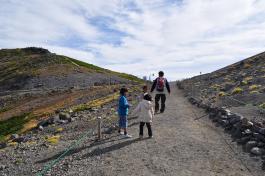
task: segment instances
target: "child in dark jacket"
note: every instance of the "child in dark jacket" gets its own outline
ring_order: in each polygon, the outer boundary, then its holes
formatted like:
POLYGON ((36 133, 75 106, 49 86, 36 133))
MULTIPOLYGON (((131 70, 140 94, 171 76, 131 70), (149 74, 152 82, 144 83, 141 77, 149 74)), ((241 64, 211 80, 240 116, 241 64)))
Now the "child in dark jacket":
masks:
POLYGON ((128 121, 127 116, 128 118, 128 113, 130 105, 129 104, 127 100, 126 95, 128 91, 127 88, 124 87, 120 89, 120 94, 118 110, 119 120, 119 131, 118 131, 121 135, 121 131, 123 128, 124 132, 124 137, 129 138, 133 137, 132 136, 127 134, 128 121))

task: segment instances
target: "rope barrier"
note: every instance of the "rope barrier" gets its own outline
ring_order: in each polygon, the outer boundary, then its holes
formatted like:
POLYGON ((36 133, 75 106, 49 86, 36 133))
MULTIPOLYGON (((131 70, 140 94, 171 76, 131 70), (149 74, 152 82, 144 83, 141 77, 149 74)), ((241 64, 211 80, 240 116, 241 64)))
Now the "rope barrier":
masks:
POLYGON ((84 133, 83 134, 83 135, 70 145, 59 157, 45 165, 43 170, 36 174, 38 175, 35 176, 43 176, 50 170, 51 170, 52 167, 60 161, 63 160, 63 159, 68 153, 69 152, 81 143, 88 135, 92 133, 93 135, 93 131, 91 132, 92 131, 88 131, 84 133))

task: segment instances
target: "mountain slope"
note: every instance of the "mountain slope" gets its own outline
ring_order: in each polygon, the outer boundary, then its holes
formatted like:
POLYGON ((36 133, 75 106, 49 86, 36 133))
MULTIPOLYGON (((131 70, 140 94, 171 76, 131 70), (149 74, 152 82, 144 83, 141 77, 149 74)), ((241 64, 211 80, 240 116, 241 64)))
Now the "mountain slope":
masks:
POLYGON ((206 103, 214 104, 220 106, 230 106, 235 107, 248 105, 260 108, 265 108, 265 52, 248 58, 236 63, 208 74, 198 76, 185 80, 180 83, 187 93, 194 97, 198 98, 206 103))
POLYGON ((105 69, 80 61, 64 56, 62 56, 51 53, 46 49, 30 47, 31 48, 13 49, 4 49, 0 50, 0 91, 41 88, 46 89, 61 88, 66 89, 74 87, 79 87, 84 88, 88 86, 97 85, 125 83, 132 81, 141 81, 136 76, 115 72, 105 69))
POLYGON ((13 49, 4 49, 0 50, 0 142, 2 137, 16 132, 23 132, 36 126, 39 120, 48 118, 59 111, 71 109, 75 111, 80 111, 91 108, 93 100, 101 99, 95 105, 100 106, 106 102, 113 101, 118 95, 117 89, 125 85, 132 91, 136 89, 134 86, 140 84, 142 80, 132 75, 112 71, 68 57, 54 54, 45 49, 40 48, 30 47, 31 48, 13 49))

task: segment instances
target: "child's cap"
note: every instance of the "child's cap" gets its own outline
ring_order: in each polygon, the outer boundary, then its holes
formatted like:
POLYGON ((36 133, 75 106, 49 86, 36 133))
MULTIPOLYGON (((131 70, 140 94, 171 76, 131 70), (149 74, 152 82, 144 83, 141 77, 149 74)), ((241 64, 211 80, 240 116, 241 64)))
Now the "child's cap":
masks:
POLYGON ((123 86, 120 90, 120 94, 123 95, 126 93, 124 92, 128 92, 128 89, 124 87, 123 86))
POLYGON ((143 99, 148 101, 152 101, 152 99, 151 95, 147 94, 145 94, 143 99))

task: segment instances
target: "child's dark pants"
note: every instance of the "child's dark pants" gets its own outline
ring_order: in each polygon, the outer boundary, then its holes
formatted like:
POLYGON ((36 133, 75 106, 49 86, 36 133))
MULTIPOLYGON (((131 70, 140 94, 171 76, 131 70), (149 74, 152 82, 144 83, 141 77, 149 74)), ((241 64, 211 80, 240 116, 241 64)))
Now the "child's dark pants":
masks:
POLYGON ((159 110, 159 102, 161 98, 161 107, 160 112, 163 113, 165 109, 165 107, 166 95, 164 94, 156 94, 155 99, 155 112, 158 112, 159 110))
POLYGON ((142 136, 143 136, 143 128, 146 123, 146 125, 148 130, 148 134, 150 138, 152 135, 152 131, 151 124, 147 122, 140 122, 140 131, 139 135, 142 136))

